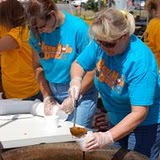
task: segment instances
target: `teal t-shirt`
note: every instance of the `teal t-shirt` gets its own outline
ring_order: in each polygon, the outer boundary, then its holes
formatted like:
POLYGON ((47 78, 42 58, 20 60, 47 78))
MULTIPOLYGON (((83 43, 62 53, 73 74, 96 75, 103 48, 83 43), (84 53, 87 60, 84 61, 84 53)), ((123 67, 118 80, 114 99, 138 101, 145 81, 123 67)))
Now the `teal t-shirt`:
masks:
POLYGON ((96 87, 100 93, 104 106, 108 112, 110 121, 114 125, 119 122, 127 115, 131 112, 131 106, 149 106, 149 112, 146 118, 141 125, 147 125, 151 124, 160 123, 160 78, 158 72, 158 68, 155 57, 149 48, 139 39, 136 36, 132 35, 130 39, 130 44, 124 53, 113 56, 109 56, 93 41, 87 46, 81 55, 77 58, 77 62, 81 65, 84 70, 89 71, 96 68, 96 74, 94 79, 96 87))
POLYGON ((70 68, 72 63, 85 47, 88 43, 89 42, 88 31, 88 26, 86 22, 81 19, 66 12, 63 12, 65 16, 65 18, 63 24, 58 28, 50 33, 42 33, 40 34, 41 40, 41 47, 39 44, 39 40, 35 39, 31 30, 29 42, 33 49, 39 54, 41 50, 42 50, 44 54, 44 58, 40 58, 40 62, 43 68, 45 74, 45 78, 51 83, 61 84, 69 83, 70 81, 70 68))

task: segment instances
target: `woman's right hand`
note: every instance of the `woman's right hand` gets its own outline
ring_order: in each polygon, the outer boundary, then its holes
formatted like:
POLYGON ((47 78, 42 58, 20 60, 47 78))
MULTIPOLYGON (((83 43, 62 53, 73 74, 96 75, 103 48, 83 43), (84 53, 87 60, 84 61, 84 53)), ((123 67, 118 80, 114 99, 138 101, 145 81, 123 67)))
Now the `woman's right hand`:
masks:
POLYGON ((71 98, 75 101, 76 100, 78 100, 80 92, 80 91, 82 84, 82 78, 80 77, 76 77, 72 79, 70 83, 69 93, 71 98))

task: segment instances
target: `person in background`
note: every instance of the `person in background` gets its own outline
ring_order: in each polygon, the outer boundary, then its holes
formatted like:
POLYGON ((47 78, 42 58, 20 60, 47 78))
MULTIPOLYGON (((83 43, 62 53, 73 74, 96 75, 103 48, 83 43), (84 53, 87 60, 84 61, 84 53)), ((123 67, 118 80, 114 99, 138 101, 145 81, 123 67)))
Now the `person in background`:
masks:
POLYGON ((147 0, 145 4, 145 9, 148 13, 150 21, 149 22, 147 25, 147 27, 144 33, 143 40, 144 38, 144 41, 150 48, 154 54, 156 58, 158 65, 160 71, 160 0, 147 0))
POLYGON ((109 116, 110 128, 107 132, 96 132, 86 138, 84 142, 85 150, 86 151, 102 148, 110 144, 117 145, 123 148, 133 150, 141 153, 147 156, 152 160, 157 160, 160 150, 160 77, 158 73, 158 66, 155 58, 152 52, 146 44, 133 34, 135 29, 135 24, 133 15, 127 12, 117 10, 113 8, 109 8, 98 12, 95 16, 92 24, 90 27, 90 34, 93 39, 92 41, 85 49, 72 65, 71 70, 71 76, 72 78, 70 88, 70 96, 76 100, 81 86, 81 80, 86 71, 90 71, 96 67, 96 73, 94 81, 102 99, 104 106, 109 116))
MULTIPOLYGON (((52 114, 55 105, 58 105, 64 111, 69 114, 68 121, 73 121, 74 109, 76 106, 77 110, 76 123, 83 126, 88 128, 92 128, 94 115, 95 113, 98 96, 97 91, 93 83, 93 79, 95 72, 94 70, 86 73, 86 74, 82 83, 82 87, 80 92, 81 96, 76 104, 69 96, 68 92, 70 80, 70 68, 72 63, 87 45, 89 43, 88 30, 88 26, 83 20, 68 13, 64 11, 60 11, 52 0, 33 0, 29 2, 27 10, 28 15, 28 19, 30 26, 31 30, 29 42, 33 49, 33 67, 43 95, 44 99, 44 110, 46 115, 52 114)), ((77 78, 75 81, 79 81, 77 78)))
POLYGON ((29 34, 29 30, 27 25, 26 24, 26 15, 23 7, 19 1, 17 0, 7 0, 3 1, 0 1, 0 45, 1 65, 2 87, 2 91, 4 92, 3 97, 7 99, 11 98, 15 98, 29 100, 42 99, 42 96, 40 92, 40 89, 37 82, 33 71, 32 64, 32 51, 30 46, 28 42, 29 34))
POLYGON ((97 106, 94 118, 94 124, 93 122, 94 126, 93 124, 94 128, 94 131, 107 131, 109 127, 109 121, 107 112, 103 105, 101 98, 100 96, 98 99, 98 101, 97 106))

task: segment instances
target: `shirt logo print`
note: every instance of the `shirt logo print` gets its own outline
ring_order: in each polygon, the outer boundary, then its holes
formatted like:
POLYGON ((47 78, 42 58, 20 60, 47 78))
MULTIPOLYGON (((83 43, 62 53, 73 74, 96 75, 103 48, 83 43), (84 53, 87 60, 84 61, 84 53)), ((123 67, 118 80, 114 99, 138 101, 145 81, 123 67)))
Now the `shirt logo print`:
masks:
POLYGON ((97 63, 97 66, 96 75, 99 81, 102 82, 106 83, 112 90, 114 90, 116 86, 117 90, 117 92, 120 92, 120 90, 124 85, 124 79, 123 75, 122 77, 120 77, 118 72, 114 70, 113 71, 109 68, 106 66, 105 65, 105 61, 103 59, 99 59, 101 60, 97 63))
POLYGON ((44 54, 44 55, 43 59, 47 60, 53 58, 58 59, 62 59, 62 55, 65 55, 65 59, 66 58, 66 54, 72 53, 72 49, 73 48, 69 47, 68 43, 66 46, 64 46, 60 43, 56 44, 58 45, 54 47, 55 46, 50 46, 46 45, 43 41, 42 44, 42 50, 44 54))

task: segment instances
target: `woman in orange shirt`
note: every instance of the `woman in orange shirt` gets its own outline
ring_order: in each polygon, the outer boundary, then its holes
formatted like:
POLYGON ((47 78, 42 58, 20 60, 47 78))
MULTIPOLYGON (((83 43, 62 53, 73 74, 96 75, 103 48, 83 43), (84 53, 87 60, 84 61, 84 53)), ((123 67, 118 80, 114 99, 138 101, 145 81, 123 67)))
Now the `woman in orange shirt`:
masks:
POLYGON ((38 83, 37 82, 35 76, 33 72, 32 63, 32 51, 30 45, 28 44, 29 30, 27 25, 26 24, 26 18, 25 11, 21 3, 17 0, 7 0, 3 1, 0 1, 0 44, 1 64, 2 84, 5 98, 14 98, 34 100, 35 99, 41 99, 41 95, 38 83))
POLYGON ((150 48, 154 54, 156 58, 158 65, 160 71, 160 0, 148 0, 147 2, 146 0, 145 8, 148 12, 150 19, 149 24, 147 26, 146 30, 144 34, 144 41, 150 48))

